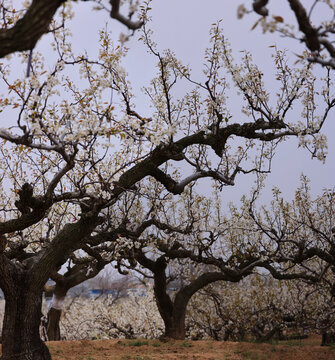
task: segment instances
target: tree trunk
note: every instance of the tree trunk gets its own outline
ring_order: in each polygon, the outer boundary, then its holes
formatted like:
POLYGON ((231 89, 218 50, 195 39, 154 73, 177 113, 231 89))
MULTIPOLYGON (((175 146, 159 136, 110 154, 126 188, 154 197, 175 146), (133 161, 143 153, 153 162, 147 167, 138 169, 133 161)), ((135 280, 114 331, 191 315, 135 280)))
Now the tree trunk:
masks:
POLYGON ((51 356, 47 347, 40 337, 40 323, 42 315, 41 309, 42 299, 42 294, 33 294, 28 291, 24 283, 19 287, 18 283, 10 294, 6 293, 5 306, 5 310, 2 335, 2 356, 0 360, 51 360, 51 356))
POLYGON ((61 340, 60 331, 60 320, 62 312, 62 310, 60 309, 51 308, 48 312, 47 327, 47 336, 49 341, 57 341, 61 340))
POLYGON ((60 320, 63 308, 65 297, 68 289, 61 284, 56 284, 53 296, 47 316, 47 336, 49 341, 57 341, 61 340, 60 327, 60 320))
MULTIPOLYGON (((157 260, 152 268, 154 275, 154 290, 157 307, 165 325, 164 337, 180 340, 185 339, 185 323, 186 309, 189 298, 183 296, 182 291, 179 291, 174 301, 172 301, 170 296, 167 291, 167 280, 165 272, 167 264, 164 257, 162 257, 157 260)), ((145 261, 141 258, 142 262, 145 261)))
POLYGON ((330 331, 328 332, 323 332, 322 335, 322 341, 321 346, 330 346, 334 344, 335 342, 335 333, 334 333, 330 331))
POLYGON ((169 317, 170 316, 165 316, 164 318, 165 330, 164 337, 171 338, 177 340, 184 340, 186 335, 185 324, 185 318, 186 308, 184 314, 180 317, 177 318, 173 316, 169 317))
POLYGON ((173 302, 167 290, 167 279, 166 272, 167 264, 166 255, 160 257, 154 261, 148 258, 143 254, 142 250, 138 250, 135 256, 137 261, 144 267, 150 270, 154 275, 154 290, 155 298, 158 310, 165 324, 165 332, 163 336, 179 340, 184 340, 186 335, 185 324, 186 311, 189 300, 196 292, 205 286, 218 280, 235 281, 239 281, 241 278, 235 278, 230 275, 226 275, 221 272, 208 272, 201 275, 190 283, 189 285, 182 287, 176 294, 173 302))

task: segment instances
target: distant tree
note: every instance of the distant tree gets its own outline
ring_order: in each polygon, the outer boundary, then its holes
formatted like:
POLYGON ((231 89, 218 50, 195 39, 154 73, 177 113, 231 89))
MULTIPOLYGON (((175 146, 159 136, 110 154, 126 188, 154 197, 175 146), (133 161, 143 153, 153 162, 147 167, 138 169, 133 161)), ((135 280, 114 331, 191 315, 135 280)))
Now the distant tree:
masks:
POLYGON ((127 295, 132 279, 131 277, 116 280, 105 267, 106 264, 110 263, 112 256, 105 257, 101 255, 102 250, 92 247, 89 251, 90 255, 76 257, 73 253, 67 266, 66 272, 62 274, 55 272, 51 275, 51 279, 54 281, 54 285, 45 287, 49 296, 52 295, 52 298, 47 308, 47 319, 45 327, 46 336, 48 341, 58 341, 65 337, 61 332, 60 323, 66 301, 67 295, 72 288, 71 297, 80 296, 87 296, 90 289, 97 289, 101 291, 101 295, 109 295, 109 289, 113 291, 112 295, 115 301, 119 298, 127 295), (74 290, 73 288, 83 283, 86 282, 80 290, 74 290), (95 288, 89 287, 94 285, 95 288), (105 271, 101 272, 102 268, 105 271))
POLYGON ((88 245, 83 245, 81 253, 74 253, 70 256, 66 271, 61 274, 55 270, 50 276, 55 283, 53 290, 53 297, 48 312, 47 335, 49 340, 60 340, 61 336, 60 331, 60 318, 62 314, 63 306, 66 295, 70 289, 98 275, 103 268, 108 264, 115 263, 126 250, 131 248, 148 228, 154 228, 171 233, 180 230, 173 226, 171 222, 164 222, 160 221, 154 204, 163 208, 165 201, 166 194, 162 195, 163 187, 159 187, 155 186, 153 190, 148 187, 152 184, 148 183, 146 188, 145 195, 151 199, 149 204, 144 200, 142 195, 137 192, 131 192, 123 197, 122 201, 118 204, 117 212, 113 213, 110 209, 108 216, 110 220, 115 217, 121 224, 112 231, 109 231, 109 240, 106 242, 88 245), (161 194, 164 199, 159 199, 161 194))
MULTIPOLYGON (((304 297, 311 299, 308 303, 319 302, 318 320, 332 307, 325 307, 326 298, 321 304, 319 300, 324 296, 324 292, 317 297, 309 295, 317 291, 312 287, 305 286, 300 297, 297 292, 303 283, 285 284, 276 283, 271 289, 265 282, 253 275, 261 269, 268 269, 275 277, 285 279, 305 279, 313 284, 318 283, 320 279, 316 274, 303 272, 299 269, 289 271, 287 274, 278 270, 277 263, 278 258, 274 257, 262 233, 255 228, 254 219, 248 215, 248 202, 240 213, 236 207, 231 206, 230 213, 222 214, 222 206, 218 196, 204 198, 192 192, 185 191, 183 197, 186 202, 182 207, 180 200, 176 206, 170 200, 168 207, 161 208, 160 218, 165 216, 164 223, 170 223, 177 213, 177 221, 184 226, 176 224, 162 229, 148 228, 135 242, 133 246, 129 243, 121 253, 118 262, 121 274, 123 268, 135 269, 140 275, 153 281, 157 307, 165 325, 164 336, 176 339, 184 339, 186 335, 186 322, 188 304, 194 296, 200 298, 197 293, 212 284, 212 289, 226 288, 225 300, 218 294, 207 292, 211 297, 198 303, 197 312, 207 315, 210 311, 206 305, 210 299, 218 301, 217 307, 224 306, 227 310, 219 309, 217 315, 223 318, 217 322, 230 319, 226 312, 233 311, 234 304, 222 305, 229 297, 230 288, 232 300, 237 302, 242 293, 247 294, 238 306, 243 308, 245 301, 250 302, 250 297, 256 302, 256 296, 244 288, 253 283, 253 291, 259 291, 258 316, 253 311, 257 305, 253 302, 240 319, 241 323, 221 324, 224 339, 240 340, 245 336, 252 333, 260 340, 268 340, 275 335, 279 336, 287 317, 284 313, 298 314, 296 323, 307 328, 306 322, 315 325, 307 309, 299 313, 299 305, 304 297), (271 305, 271 299, 283 296, 284 292, 287 299, 292 298, 291 304, 271 305), (213 284, 219 281, 230 283, 243 283, 239 286, 227 285, 222 286, 213 284), (275 286, 282 286, 282 295, 276 293, 275 286), (250 275, 252 280, 243 280, 250 275), (319 314, 322 307, 323 314, 319 314)), ((274 281, 267 274, 268 284, 274 281)), ((215 324, 213 324, 211 335, 215 333, 215 324)), ((243 311, 236 308, 237 314, 243 311)))
MULTIPOLYGON (((320 131, 334 103, 329 73, 322 79, 316 79, 309 64, 304 62, 291 68, 286 67, 283 52, 275 51, 275 62, 278 73, 278 91, 269 94, 262 80, 264 74, 252 61, 250 54, 245 53, 239 64, 233 60, 230 48, 219 25, 212 27, 210 46, 206 53, 203 82, 196 82, 191 76, 189 69, 181 64, 170 51, 159 52, 145 23, 141 38, 148 50, 158 63, 156 76, 145 90, 149 100, 145 116, 138 111, 126 72, 120 65, 127 49, 120 45, 114 46, 107 31, 101 31, 99 59, 93 59, 87 54, 74 54, 71 48, 71 39, 67 30, 67 19, 70 15, 66 4, 59 24, 53 23, 52 44, 56 60, 54 66, 46 68, 42 55, 34 51, 31 64, 31 76, 27 78, 11 73, 10 63, 5 59, 0 69, 1 80, 8 88, 8 94, 0 99, 0 110, 9 122, 7 128, 0 128, 1 147, 0 248, 0 285, 6 301, 2 338, 2 359, 50 359, 49 351, 40 338, 39 331, 43 287, 52 274, 63 266, 73 254, 85 253, 91 257, 91 248, 98 246, 107 247, 114 242, 121 243, 122 227, 131 232, 141 226, 144 215, 132 207, 132 223, 123 223, 124 217, 120 216, 120 206, 134 193, 141 195, 144 203, 150 195, 151 183, 161 185, 166 193, 180 196, 188 185, 202 178, 212 179, 218 187, 233 186, 240 175, 254 173, 261 175, 270 171, 274 150, 281 141, 290 137, 299 138, 299 144, 306 147, 319 159, 324 159, 325 137, 320 131), (231 114, 226 103, 226 94, 229 84, 236 87, 243 97, 243 114, 231 114), (195 87, 181 98, 173 97, 175 85, 186 83, 195 87), (293 103, 302 110, 301 117, 295 113, 290 118, 293 103)), ((142 10, 141 21, 147 22, 146 8, 142 10)), ((144 226, 154 225, 154 219, 148 218, 144 226)), ((28 53, 18 54, 25 62, 28 53)))
POLYGON ((318 317, 324 312, 327 305, 327 298, 318 286, 297 280, 286 281, 273 279, 270 274, 253 274, 236 284, 221 282, 216 283, 205 288, 195 295, 190 302, 188 312, 188 334, 193 338, 202 338, 208 336, 218 341, 242 341, 248 339, 259 341, 294 339, 306 337, 310 333, 314 334, 318 330, 316 326, 318 317))
POLYGON ((159 209, 154 216, 160 218, 166 225, 160 228, 151 227, 135 240, 129 239, 128 244, 121 251, 117 262, 120 273, 129 274, 123 269, 134 269, 145 279, 151 279, 154 284, 154 293, 158 309, 165 325, 165 331, 164 336, 176 339, 185 339, 185 321, 187 305, 194 294, 208 284, 221 280, 237 282, 252 272, 253 268, 258 264, 259 258, 244 253, 237 261, 232 261, 232 251, 227 250, 230 245, 229 239, 222 240, 231 223, 220 217, 220 203, 216 203, 199 195, 190 187, 177 202, 171 199, 166 204, 158 203, 151 206, 159 209), (227 251, 219 251, 222 245, 227 251))
POLYGON ((264 250, 273 261, 269 270, 273 276, 279 279, 286 279, 301 278, 308 282, 320 282, 323 292, 328 294, 328 305, 324 307, 324 311, 319 317, 315 327, 323 333, 324 343, 334 342, 335 336, 334 321, 335 301, 335 246, 334 242, 335 234, 335 189, 326 189, 318 196, 313 199, 310 190, 308 180, 303 176, 302 184, 296 192, 295 199, 291 202, 285 201, 278 189, 274 189, 274 198, 270 209, 265 207, 256 210, 255 197, 251 203, 249 213, 254 222, 254 231, 261 233, 264 250))

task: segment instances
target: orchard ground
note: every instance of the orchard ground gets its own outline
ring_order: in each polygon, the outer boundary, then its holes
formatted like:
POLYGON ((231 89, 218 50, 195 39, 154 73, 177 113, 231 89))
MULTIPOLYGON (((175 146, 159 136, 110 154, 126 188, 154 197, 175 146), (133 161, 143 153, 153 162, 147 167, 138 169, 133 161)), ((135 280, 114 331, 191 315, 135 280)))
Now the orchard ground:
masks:
POLYGON ((335 359, 335 347, 320 347, 321 340, 320 336, 312 336, 307 339, 275 342, 271 343, 236 342, 206 341, 203 340, 197 341, 184 340, 186 341, 166 341, 138 339, 139 340, 101 340, 91 341, 87 340, 77 341, 69 341, 49 342, 47 343, 52 355, 53 360, 135 360, 168 359, 209 359, 216 360, 220 359, 231 360, 243 360, 247 359, 254 360, 331 360, 335 359))

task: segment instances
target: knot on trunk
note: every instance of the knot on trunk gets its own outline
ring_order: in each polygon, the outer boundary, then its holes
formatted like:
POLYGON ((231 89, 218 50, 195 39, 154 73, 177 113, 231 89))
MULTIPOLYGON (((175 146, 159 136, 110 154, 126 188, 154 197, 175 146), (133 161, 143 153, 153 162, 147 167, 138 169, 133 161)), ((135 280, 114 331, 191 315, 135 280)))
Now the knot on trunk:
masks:
POLYGON ((20 199, 15 201, 15 205, 19 211, 23 214, 29 214, 33 210, 40 207, 42 203, 41 199, 33 196, 33 188, 31 184, 27 183, 26 183, 22 186, 21 190, 18 191, 19 198, 20 199))

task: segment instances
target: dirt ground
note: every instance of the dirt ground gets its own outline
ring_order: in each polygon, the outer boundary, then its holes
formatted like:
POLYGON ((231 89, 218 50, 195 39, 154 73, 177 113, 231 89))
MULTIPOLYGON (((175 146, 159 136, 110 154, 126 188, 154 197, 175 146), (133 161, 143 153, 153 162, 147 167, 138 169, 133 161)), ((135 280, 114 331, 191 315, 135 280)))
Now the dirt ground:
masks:
POLYGON ((203 360, 207 359, 216 360, 310 360, 335 360, 335 347, 320 347, 321 340, 319 336, 314 336, 304 340, 286 341, 275 343, 229 342, 203 341, 171 341, 164 342, 157 340, 142 340, 144 339, 132 340, 71 341, 49 342, 47 344, 51 352, 53 360, 164 360, 203 360))
POLYGON ((49 342, 48 345, 54 360, 150 360, 154 359, 181 360, 197 359, 230 360, 335 360, 335 347, 320 347, 321 340, 319 336, 313 336, 305 340, 283 341, 275 343, 227 342, 205 341, 172 341, 164 342, 157 340, 129 340, 73 341, 49 342))

